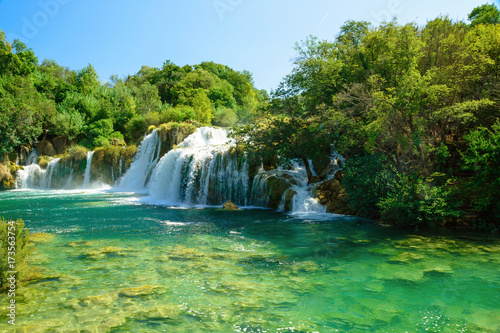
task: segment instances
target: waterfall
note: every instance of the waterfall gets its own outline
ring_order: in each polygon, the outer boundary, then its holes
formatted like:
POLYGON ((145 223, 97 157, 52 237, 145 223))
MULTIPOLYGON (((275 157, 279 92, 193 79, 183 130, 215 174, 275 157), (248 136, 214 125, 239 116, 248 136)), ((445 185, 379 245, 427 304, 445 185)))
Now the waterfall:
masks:
POLYGON ((156 201, 161 201, 170 204, 191 204, 214 205, 221 204, 229 199, 239 205, 246 205, 248 201, 248 165, 242 159, 238 160, 238 155, 234 148, 234 140, 228 139, 226 130, 207 127, 197 128, 195 133, 186 138, 177 148, 167 153, 160 161, 153 171, 149 185, 149 198, 156 201))
POLYGON ((39 187, 42 175, 45 171, 37 164, 33 164, 26 166, 22 169, 17 171, 16 178, 16 189, 26 189, 39 187))
POLYGON ((40 188, 46 189, 50 189, 51 187, 52 179, 54 172, 57 172, 59 165, 60 158, 55 158, 50 161, 47 166, 46 170, 43 172, 42 177, 40 184, 40 188))
POLYGON ((37 164, 32 164, 24 167, 23 170, 18 170, 16 178, 16 188, 21 189, 35 188, 46 189, 51 189, 53 175, 58 172, 60 158, 56 158, 51 160, 48 164, 46 169, 44 170, 37 164))
POLYGON ((85 171, 84 175, 84 179, 82 188, 87 189, 88 189, 90 185, 91 175, 92 158, 94 153, 94 151, 89 151, 91 152, 87 152, 87 162, 85 171))
POLYGON ((160 157, 161 143, 158 131, 154 130, 151 134, 147 135, 143 140, 132 162, 130 167, 119 182, 118 188, 122 190, 131 191, 143 191, 148 183, 150 176, 160 157))
POLYGON ((36 163, 39 156, 36 150, 37 149, 33 149, 27 158, 25 162, 25 165, 28 166, 36 163))

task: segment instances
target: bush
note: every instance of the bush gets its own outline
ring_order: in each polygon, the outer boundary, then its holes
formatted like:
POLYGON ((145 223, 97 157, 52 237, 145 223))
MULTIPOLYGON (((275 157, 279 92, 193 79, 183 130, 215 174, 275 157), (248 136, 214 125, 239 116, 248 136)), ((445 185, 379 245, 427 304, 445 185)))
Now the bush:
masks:
POLYGON ((16 221, 7 221, 2 217, 0 217, 0 289, 6 289, 10 284, 7 279, 10 275, 7 273, 10 271, 17 271, 16 278, 16 283, 20 283, 29 280, 33 277, 33 272, 29 265, 29 258, 34 248, 29 244, 29 234, 28 230, 24 228, 24 222, 20 219, 16 221), (14 259, 13 264, 15 266, 10 266, 9 257, 14 259), (12 255, 14 251, 16 255, 12 255))
POLYGON ((405 175, 400 175, 400 181, 394 183, 394 189, 389 191, 386 197, 381 199, 378 205, 381 209, 381 221, 387 223, 395 225, 406 226, 425 227, 430 227, 432 228, 445 225, 448 220, 456 218, 460 215, 448 189, 446 186, 434 186, 415 177, 411 179, 405 175))
POLYGON ((83 160, 86 159, 87 155, 88 149, 82 146, 77 145, 73 145, 68 148, 68 151, 70 155, 70 156, 73 160, 78 162, 83 160))
POLYGON ((226 127, 232 127, 238 120, 238 115, 231 109, 222 107, 217 110, 214 118, 213 123, 215 126, 226 127))
POLYGON ((144 134, 147 130, 148 126, 143 116, 139 116, 137 115, 130 119, 126 126, 126 130, 125 137, 126 137, 128 142, 136 142, 142 138, 144 134))
POLYGON ((161 115, 161 123, 176 122, 182 122, 188 120, 195 120, 195 111, 193 107, 189 106, 182 105, 178 105, 178 106, 164 110, 161 115))
POLYGON ((500 122, 498 122, 490 129, 482 128, 472 132, 465 136, 469 144, 469 148, 462 156, 466 169, 474 172, 473 176, 469 178, 464 187, 465 195, 472 198, 471 203, 475 212, 478 214, 476 229, 498 232, 500 231, 500 167, 500 122))
POLYGON ((380 213, 377 205, 381 198, 385 197, 392 188, 395 180, 395 172, 387 168, 386 157, 379 155, 367 155, 347 160, 344 167, 342 184, 348 194, 347 202, 356 214, 364 217, 376 219, 380 217, 380 213))

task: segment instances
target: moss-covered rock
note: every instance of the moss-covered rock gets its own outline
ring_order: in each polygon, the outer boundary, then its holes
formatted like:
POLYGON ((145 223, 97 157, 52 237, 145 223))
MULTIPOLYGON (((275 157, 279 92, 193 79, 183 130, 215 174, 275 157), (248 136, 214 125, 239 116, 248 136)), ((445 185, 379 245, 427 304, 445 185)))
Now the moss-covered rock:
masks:
POLYGON ((15 178, 17 171, 23 169, 23 167, 17 165, 13 162, 8 162, 8 164, 6 164, 0 163, 0 190, 7 190, 14 189, 15 187, 15 178))
POLYGON ((100 147, 95 149, 92 159, 91 176, 92 181, 100 181, 107 184, 114 184, 116 180, 120 178, 126 171, 129 168, 133 158, 137 151, 137 146, 133 145, 129 146, 121 146, 111 145, 106 147, 100 147))
POLYGON ((267 180, 267 188, 269 195, 269 201, 268 203, 270 208, 277 209, 279 208, 283 195, 287 190, 291 189, 292 185, 289 180, 284 177, 271 176, 267 180))
POLYGON ((297 192, 291 189, 288 189, 285 194, 284 203, 284 207, 283 207, 285 212, 290 211, 292 208, 293 197, 297 194, 297 192))
POLYGON ((228 210, 237 210, 239 209, 235 204, 230 201, 228 201, 224 203, 223 208, 223 209, 228 210))
POLYGON ((38 158, 37 162, 39 166, 43 169, 47 168, 48 163, 53 159, 49 156, 45 155, 40 155, 38 158))
POLYGON ((347 195, 340 182, 342 175, 341 171, 336 173, 336 177, 330 180, 321 183, 315 191, 315 195, 319 202, 327 208, 327 212, 332 213, 348 215, 353 213, 352 212, 346 201, 347 195))
POLYGON ((158 135, 159 133, 161 143, 160 156, 162 156, 175 147, 173 146, 180 144, 187 137, 192 134, 196 131, 196 126, 192 124, 183 122, 184 123, 168 122, 170 123, 161 124, 158 128, 158 135))

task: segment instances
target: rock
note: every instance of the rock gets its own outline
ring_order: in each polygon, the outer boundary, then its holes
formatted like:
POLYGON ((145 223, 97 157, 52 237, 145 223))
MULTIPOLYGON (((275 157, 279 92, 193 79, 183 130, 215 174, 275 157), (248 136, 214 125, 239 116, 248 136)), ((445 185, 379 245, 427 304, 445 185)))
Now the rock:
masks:
POLYGON ((110 293, 106 294, 93 296, 89 296, 85 297, 80 300, 79 305, 82 307, 87 307, 99 305, 108 306, 118 299, 118 294, 114 293, 110 293))
POLYGON ((87 252, 85 256, 90 257, 95 259, 99 259, 104 257, 105 256, 124 256, 127 254, 123 253, 127 250, 118 247, 108 246, 105 247, 94 251, 87 252))
POLYGON ((53 240, 56 237, 52 234, 48 233, 34 233, 29 235, 29 241, 35 243, 47 243, 53 240))
POLYGON ((178 246, 168 251, 168 258, 171 260, 191 260, 195 259, 204 258, 206 257, 206 254, 196 249, 192 248, 186 248, 183 246, 178 246))
POLYGON ((155 289, 156 289, 160 287, 149 285, 144 285, 146 286, 127 288, 121 289, 118 293, 119 296, 123 297, 127 297, 131 298, 143 296, 151 295, 155 293, 155 289))
POLYGON ((41 156, 52 156, 56 155, 56 151, 54 147, 51 142, 46 140, 42 140, 37 144, 36 149, 40 157, 41 156))
POLYGON ((224 203, 223 208, 223 209, 228 210, 238 210, 239 208, 230 201, 228 201, 224 203))
POLYGON ((424 256, 423 255, 409 252, 404 252, 402 253, 397 255, 390 258, 389 260, 390 262, 399 263, 409 263, 411 262, 420 260, 424 258, 424 256))
POLYGON ((316 176, 312 176, 310 180, 309 179, 308 184, 316 183, 321 181, 320 177, 316 176))
POLYGON ((287 179, 280 177, 272 176, 267 179, 267 187, 269 195, 269 207, 275 209, 279 208, 283 194, 290 189, 292 185, 287 179))
POLYGON ((58 136, 51 141, 55 150, 55 153, 58 154, 64 154, 66 151, 68 140, 66 137, 58 136))
POLYGON ((178 319, 181 312, 181 309, 176 305, 171 304, 173 305, 167 305, 157 306, 150 309, 147 312, 143 313, 143 316, 148 319, 178 319))
POLYGON ((292 206, 293 198, 297 193, 296 191, 290 189, 288 190, 287 191, 285 195, 284 210, 285 211, 290 211, 292 206))

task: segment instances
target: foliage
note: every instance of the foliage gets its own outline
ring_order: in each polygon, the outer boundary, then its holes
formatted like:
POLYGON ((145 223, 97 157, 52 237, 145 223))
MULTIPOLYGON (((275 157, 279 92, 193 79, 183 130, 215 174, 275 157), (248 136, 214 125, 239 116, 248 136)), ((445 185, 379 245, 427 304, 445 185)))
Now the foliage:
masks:
POLYGON ((238 115, 231 109, 223 107, 220 107, 215 113, 215 114, 213 122, 214 125, 222 127, 231 127, 236 123, 238 119, 238 115))
POLYGON ((500 231, 500 202, 498 199, 500 195, 500 122, 498 121, 491 129, 483 128, 470 132, 465 137, 469 144, 468 150, 462 155, 465 163, 465 168, 473 172, 473 176, 468 181, 465 188, 470 197, 472 206, 479 215, 478 228, 488 230, 500 231))
POLYGON ((31 84, 29 80, 19 76, 5 76, 0 76, 0 159, 6 154, 10 153, 17 146, 35 141, 44 132, 55 113, 55 109, 53 101, 47 100, 40 94, 36 90, 31 84))
MULTIPOLYGON (((479 136, 488 134, 491 141, 500 114, 499 101, 498 67, 500 63, 500 27, 497 23, 498 14, 495 5, 484 5, 473 10, 469 17, 473 23, 469 26, 463 22, 455 22, 446 17, 439 17, 423 26, 412 24, 401 25, 395 20, 372 28, 368 22, 347 21, 334 41, 329 41, 311 37, 296 45, 297 54, 291 73, 284 78, 269 103, 259 110, 261 117, 256 118, 254 123, 239 127, 235 134, 252 151, 258 150, 264 159, 277 155, 285 159, 301 158, 307 167, 307 160, 327 154, 331 145, 347 159, 344 184, 349 195, 348 200, 358 214, 372 217, 381 216, 384 221, 397 224, 434 227, 457 219, 459 209, 464 215, 468 212, 467 199, 475 205, 477 214, 497 218, 494 197, 499 195, 483 184, 496 184, 495 173, 474 171, 470 166, 481 163, 471 158, 460 160, 464 137, 470 141, 470 155, 478 148, 479 136), (459 167, 465 163, 476 174, 470 179, 459 167), (465 200, 456 200, 459 192, 464 193, 465 200), (474 184, 474 191, 468 189, 469 183, 474 184), (483 126, 489 130, 475 131, 483 126)), ((493 154, 486 153, 482 155, 488 165, 495 165, 493 154)), ((487 148, 492 151, 498 143, 487 148)), ((496 230, 490 224, 487 230, 496 230)))
POLYGON ((349 205, 357 215, 369 218, 380 218, 380 213, 377 206, 380 199, 388 196, 389 191, 393 189, 396 178, 396 173, 387 167, 388 166, 386 158, 382 155, 370 155, 360 156, 355 159, 349 159, 344 166, 344 172, 343 185, 346 191, 349 195, 347 201, 349 205))
POLYGON ((10 282, 6 279, 10 276, 7 272, 12 271, 17 271, 16 278, 16 284, 30 279, 33 272, 29 265, 29 259, 33 249, 29 241, 29 231, 24 228, 24 222, 20 219, 16 221, 8 221, 1 217, 0 218, 0 289, 5 289, 9 288, 10 282), (12 269, 9 265, 9 257, 15 259, 15 269, 12 269))
POLYGON ((450 190, 444 186, 436 186, 431 183, 417 179, 411 179, 405 175, 399 175, 400 179, 394 183, 393 189, 388 192, 387 196, 382 198, 378 204, 381 210, 381 221, 395 225, 421 227, 433 227, 444 226, 448 220, 459 217, 460 213, 456 209, 452 203, 450 190))
POLYGON ((90 64, 80 70, 73 70, 60 66, 53 60, 44 59, 40 65, 33 51, 16 39, 12 44, 7 41, 4 33, 0 30, 0 160, 17 147, 43 139, 50 140, 57 136, 65 137, 70 141, 78 142, 90 149, 102 145, 125 140, 134 143, 141 139, 148 126, 174 121, 179 122, 190 121, 205 125, 211 125, 216 109, 227 108, 223 122, 228 126, 240 121, 247 122, 257 113, 258 108, 267 102, 267 92, 255 89, 251 73, 245 71, 239 72, 220 64, 205 62, 192 66, 188 65, 181 67, 167 60, 161 68, 143 66, 136 74, 123 79, 113 76, 109 83, 101 84, 95 68, 90 64))
POLYGON ((493 4, 484 4, 484 5, 477 7, 468 15, 468 19, 471 21, 471 25, 474 26, 480 24, 496 24, 500 23, 500 12, 497 7, 493 4))

